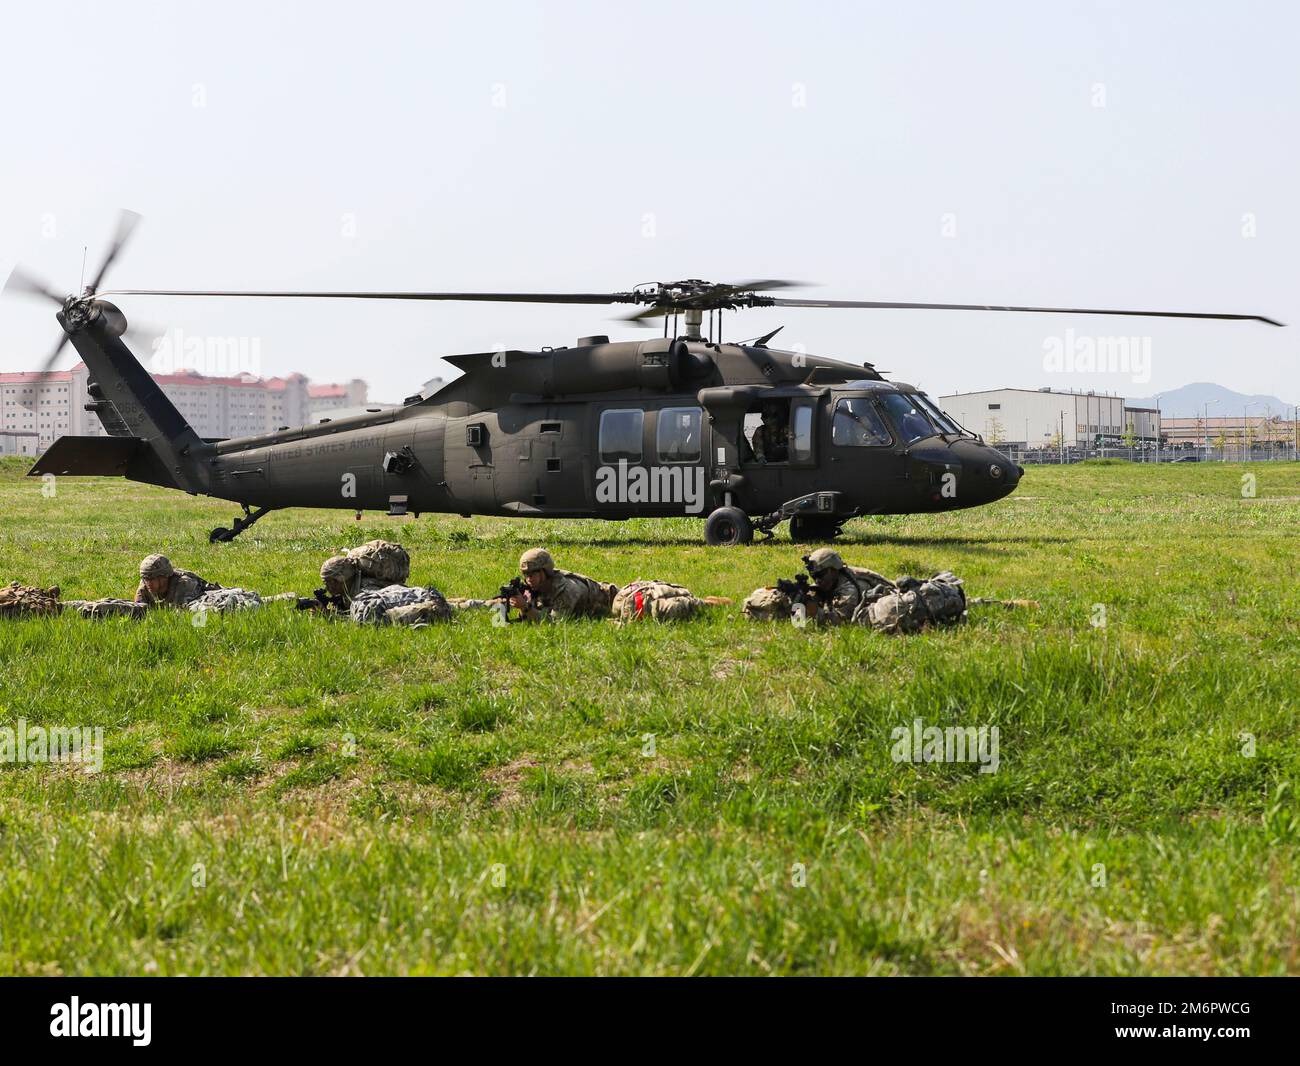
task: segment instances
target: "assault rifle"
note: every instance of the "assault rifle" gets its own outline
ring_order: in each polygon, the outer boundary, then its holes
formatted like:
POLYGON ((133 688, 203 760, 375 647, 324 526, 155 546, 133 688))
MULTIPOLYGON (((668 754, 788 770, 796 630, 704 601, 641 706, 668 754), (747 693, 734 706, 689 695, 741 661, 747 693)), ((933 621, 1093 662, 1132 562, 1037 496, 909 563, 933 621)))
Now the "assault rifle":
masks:
POLYGON ((801 605, 808 616, 815 615, 822 604, 823 594, 805 573, 800 573, 792 580, 778 579, 776 586, 779 591, 788 597, 792 605, 801 605))
POLYGON ((312 597, 297 597, 295 607, 299 610, 332 610, 347 613, 349 609, 349 604, 345 596, 339 595, 332 595, 324 588, 318 588, 314 592, 312 597))
MULTIPOLYGON (((517 597, 523 597, 526 605, 525 612, 534 605, 534 595, 532 590, 518 574, 507 583, 500 586, 498 594, 491 602, 504 604, 506 613, 506 620, 510 622, 509 613, 511 601, 517 597)), ((523 611, 521 615, 519 620, 523 620, 523 611)))

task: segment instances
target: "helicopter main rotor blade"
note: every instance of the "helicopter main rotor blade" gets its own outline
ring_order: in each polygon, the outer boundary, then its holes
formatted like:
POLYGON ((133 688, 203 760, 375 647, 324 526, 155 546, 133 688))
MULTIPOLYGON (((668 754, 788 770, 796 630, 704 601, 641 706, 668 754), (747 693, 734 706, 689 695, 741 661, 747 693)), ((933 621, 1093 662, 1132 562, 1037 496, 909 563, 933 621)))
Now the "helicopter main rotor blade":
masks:
POLYGON ((434 301, 498 302, 602 305, 637 302, 631 293, 502 293, 468 292, 464 293, 377 291, 273 291, 119 289, 110 291, 102 295, 147 295, 171 297, 229 297, 307 299, 356 299, 434 301))
POLYGON ((45 379, 52 371, 64 348, 68 342, 68 337, 65 332, 60 338, 52 350, 41 364, 37 372, 37 376, 41 379, 45 379))
POLYGON ((3 288, 3 292, 43 297, 57 304, 62 305, 65 299, 45 282, 23 270, 19 267, 15 267, 11 272, 3 288))
POLYGON ((767 291, 776 289, 810 287, 815 283, 791 280, 767 279, 765 280, 751 280, 732 283, 728 283, 720 287, 740 292, 761 291, 767 291))
POLYGON ((132 211, 124 210, 119 213, 118 225, 112 241, 103 261, 88 287, 90 292, 97 292, 108 271, 121 252, 139 223, 142 216, 132 211))
POLYGON ((826 308, 903 309, 1018 312, 1037 313, 1137 316, 1147 317, 1255 321, 1281 327, 1283 323, 1264 316, 1244 314, 1230 314, 1195 312, 1177 312, 1080 308, 1030 307, 1016 306, 939 304, 896 302, 826 300, 810 300, 773 298, 762 302, 762 306, 826 308))

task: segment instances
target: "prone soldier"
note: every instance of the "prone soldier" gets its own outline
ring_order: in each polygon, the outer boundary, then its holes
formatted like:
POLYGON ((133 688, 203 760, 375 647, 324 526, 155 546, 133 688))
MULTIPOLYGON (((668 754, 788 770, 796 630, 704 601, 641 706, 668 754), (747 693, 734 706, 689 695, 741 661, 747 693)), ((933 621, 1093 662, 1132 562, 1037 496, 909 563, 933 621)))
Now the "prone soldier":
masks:
POLYGON ((614 597, 618 590, 618 586, 556 568, 551 554, 543 548, 535 548, 522 553, 519 566, 523 587, 516 593, 514 585, 503 587, 503 593, 509 591, 513 593, 507 602, 519 612, 524 621, 540 621, 546 618, 604 618, 610 615, 614 597))
POLYGON ((221 588, 218 584, 207 581, 191 571, 175 568, 166 556, 159 554, 151 554, 142 561, 139 568, 140 582, 135 594, 134 602, 148 606, 164 606, 185 607, 199 599, 205 592, 221 588))

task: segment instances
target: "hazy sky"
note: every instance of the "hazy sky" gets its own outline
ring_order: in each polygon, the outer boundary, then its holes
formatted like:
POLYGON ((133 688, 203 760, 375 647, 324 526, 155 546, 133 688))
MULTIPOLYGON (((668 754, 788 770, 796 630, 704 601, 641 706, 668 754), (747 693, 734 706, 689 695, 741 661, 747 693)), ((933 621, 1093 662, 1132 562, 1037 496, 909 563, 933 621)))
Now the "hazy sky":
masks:
MULTIPOLYGON (((1139 397, 1201 379, 1300 401, 1300 78, 1295 67, 1300 14, 1285 3, 832 3, 148 4, 22 4, 6 8, 0 79, 0 272, 20 262, 69 292, 79 283, 83 244, 94 262, 123 206, 146 217, 111 281, 121 287, 619 290, 650 279, 780 277, 821 283, 801 296, 1266 313, 1291 324, 1286 330, 1255 324, 917 311, 754 311, 726 317, 733 340, 786 324, 781 340, 819 354, 865 360, 936 393, 1001 385, 1106 388, 1139 397), (1048 347, 1119 334, 1147 339, 1151 378, 1047 371, 1048 347)), ((439 354, 572 343, 580 334, 647 335, 608 320, 604 308, 121 298, 127 316, 184 333, 255 338, 266 375, 301 370, 318 381, 364 376, 377 399, 397 400, 440 371, 439 354)), ((32 368, 58 336, 51 307, 6 296, 0 303, 0 370, 32 368)))

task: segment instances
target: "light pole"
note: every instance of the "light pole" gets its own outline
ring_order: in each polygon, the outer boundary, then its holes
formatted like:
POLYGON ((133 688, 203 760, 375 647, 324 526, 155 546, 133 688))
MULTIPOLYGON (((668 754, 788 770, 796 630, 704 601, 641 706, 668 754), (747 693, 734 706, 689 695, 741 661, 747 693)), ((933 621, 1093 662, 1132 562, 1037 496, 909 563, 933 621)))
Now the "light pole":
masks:
POLYGON ((1247 461, 1253 460, 1253 450, 1250 446, 1248 427, 1248 419, 1247 412, 1249 407, 1258 404, 1258 401, 1252 401, 1243 405, 1243 428, 1242 432, 1243 448, 1245 450, 1247 461))
POLYGON ((1209 443, 1208 408, 1211 404, 1219 402, 1218 400, 1209 400, 1204 404, 1203 435, 1203 445, 1206 450, 1206 455, 1207 461, 1209 454, 1209 443))

